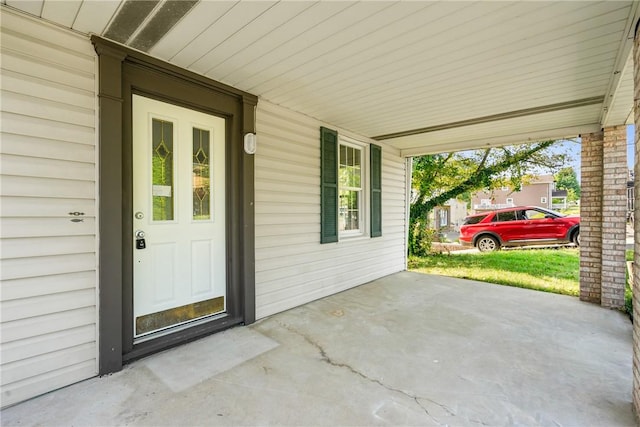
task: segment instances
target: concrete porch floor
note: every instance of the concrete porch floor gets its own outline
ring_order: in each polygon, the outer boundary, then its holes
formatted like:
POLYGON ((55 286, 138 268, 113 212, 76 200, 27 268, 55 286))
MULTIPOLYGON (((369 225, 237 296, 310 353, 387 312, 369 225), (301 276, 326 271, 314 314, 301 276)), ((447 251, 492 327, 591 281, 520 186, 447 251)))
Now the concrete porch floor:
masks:
POLYGON ((404 271, 327 298, 275 315, 248 327, 240 327, 140 360, 109 376, 91 379, 3 410, 2 425, 82 426, 149 425, 450 425, 636 426, 631 403, 632 327, 626 315, 581 302, 576 298, 404 271))

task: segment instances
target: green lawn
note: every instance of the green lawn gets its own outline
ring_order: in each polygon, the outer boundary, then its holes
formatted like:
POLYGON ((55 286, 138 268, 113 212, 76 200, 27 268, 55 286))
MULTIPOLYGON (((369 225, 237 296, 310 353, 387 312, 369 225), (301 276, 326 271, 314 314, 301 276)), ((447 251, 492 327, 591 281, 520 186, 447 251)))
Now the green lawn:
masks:
POLYGON ((490 253, 468 254, 435 254, 422 258, 410 258, 409 265, 410 270, 426 273, 442 275, 525 288, 575 296, 579 295, 579 250, 575 248, 562 248, 558 249, 504 250, 490 253))

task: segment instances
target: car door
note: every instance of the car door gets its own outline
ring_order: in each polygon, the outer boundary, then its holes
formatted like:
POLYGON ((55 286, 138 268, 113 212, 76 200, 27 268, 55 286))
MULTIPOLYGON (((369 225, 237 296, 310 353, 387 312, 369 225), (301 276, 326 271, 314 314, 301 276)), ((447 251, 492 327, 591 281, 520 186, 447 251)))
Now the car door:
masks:
POLYGON ((518 236, 518 223, 517 218, 516 211, 504 211, 496 213, 495 222, 493 225, 495 232, 500 238, 503 242, 507 242, 517 240, 518 236))
POLYGON ((563 224, 554 217, 550 216, 547 212, 532 208, 523 212, 526 217, 525 224, 523 228, 523 240, 554 240, 561 239, 564 234, 563 224))

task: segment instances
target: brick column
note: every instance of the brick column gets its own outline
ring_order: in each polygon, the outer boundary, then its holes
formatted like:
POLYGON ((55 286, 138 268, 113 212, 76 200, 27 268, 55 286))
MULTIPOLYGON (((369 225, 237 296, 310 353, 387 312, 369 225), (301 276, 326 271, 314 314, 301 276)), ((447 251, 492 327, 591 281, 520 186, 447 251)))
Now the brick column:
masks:
POLYGON ((581 135, 581 193, 580 214, 581 218, 580 231, 580 300, 601 304, 602 256, 602 192, 603 178, 602 174, 603 162, 603 132, 581 135))
MULTIPOLYGON (((632 398, 636 416, 640 415, 640 178, 635 180, 634 236, 634 258, 633 281, 632 285, 633 289, 633 316, 635 320, 633 324, 633 389, 632 398)), ((638 142, 640 138, 640 38, 637 31, 635 35, 633 57, 634 55, 634 104, 635 108, 634 119, 635 124, 634 167, 634 176, 640 177, 640 147, 638 142)))
POLYGON ((626 278, 626 263, 625 259, 626 243, 626 228, 627 192, 626 185, 628 177, 628 172, 626 146, 626 125, 606 127, 604 131, 603 154, 603 185, 602 208, 602 271, 601 294, 601 306, 611 308, 622 308, 624 304, 624 293, 626 278))

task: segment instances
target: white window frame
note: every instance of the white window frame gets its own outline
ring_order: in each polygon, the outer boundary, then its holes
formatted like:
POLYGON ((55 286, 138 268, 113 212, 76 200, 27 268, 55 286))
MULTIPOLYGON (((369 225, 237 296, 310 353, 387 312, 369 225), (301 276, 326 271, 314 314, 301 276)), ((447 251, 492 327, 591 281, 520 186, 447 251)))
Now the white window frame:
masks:
MULTIPOLYGON (((338 232, 339 240, 357 237, 364 237, 368 236, 367 227, 369 215, 369 166, 369 145, 351 138, 343 136, 339 136, 338 141, 338 154, 337 158, 338 164, 338 175, 340 170, 340 160, 341 146, 351 147, 360 150, 361 156, 360 162, 361 184, 358 210, 359 216, 359 228, 355 230, 340 230, 341 226, 340 212, 338 212, 338 232)), ((338 180, 338 198, 341 190, 340 180, 338 180)), ((338 199, 338 211, 340 208, 340 202, 338 199)))
POLYGON ((540 202, 542 204, 547 204, 547 197, 541 197, 540 202))
POLYGON ((513 198, 506 198, 506 204, 510 205, 514 205, 514 201, 513 198))

